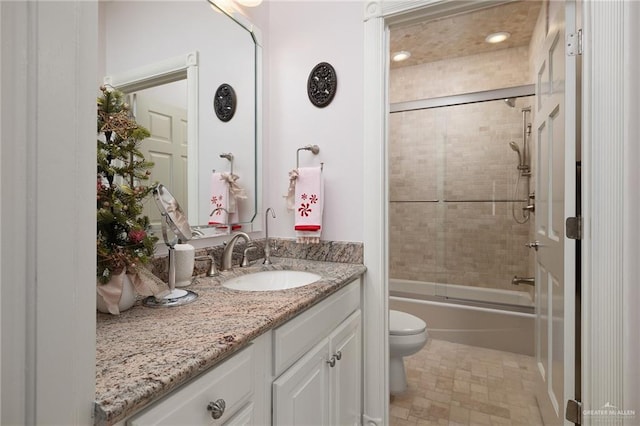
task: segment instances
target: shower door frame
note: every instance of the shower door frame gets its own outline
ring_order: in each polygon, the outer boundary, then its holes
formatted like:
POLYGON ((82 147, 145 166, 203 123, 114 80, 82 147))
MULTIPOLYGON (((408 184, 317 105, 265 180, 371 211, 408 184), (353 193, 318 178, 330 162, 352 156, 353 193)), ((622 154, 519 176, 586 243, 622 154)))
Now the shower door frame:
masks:
MULTIPOLYGON (((453 95, 419 99, 410 101, 394 102, 389 105, 389 114, 395 114, 414 113, 425 110, 464 106, 471 104, 481 104, 487 102, 503 101, 509 98, 531 98, 536 96, 536 84, 522 84, 520 85, 488 90, 472 91, 453 95)), ((415 203, 427 203, 440 205, 466 203, 491 203, 495 204, 508 203, 526 203, 528 199, 517 199, 517 197, 509 195, 496 198, 470 197, 456 197, 450 198, 442 194, 436 195, 428 199, 404 198, 398 199, 390 193, 388 202, 392 205, 396 203, 415 203)), ((492 303, 492 301, 460 298, 456 296, 443 296, 439 295, 434 297, 445 297, 448 302, 489 307, 499 309, 516 309, 526 312, 534 313, 534 305, 530 306, 530 310, 520 306, 501 302, 492 303)), ((441 281, 438 285, 451 286, 461 285, 465 286, 469 284, 462 282, 441 281)), ((394 256, 402 257, 402 255, 395 254, 390 251, 389 255, 393 260, 394 256)), ((528 291, 511 289, 510 292, 525 292, 529 295, 528 291)), ((441 259, 436 259, 436 265, 445 262, 441 259)), ((391 295, 393 291, 391 284, 389 290, 391 295)), ((531 240, 531 235, 528 235, 526 241, 531 240)), ((394 272, 390 266, 390 274, 394 272)))
POLYGON ((473 92, 455 95, 400 102, 390 104, 390 113, 403 112, 434 108, 447 107, 482 102, 493 101, 511 98, 535 96, 535 84, 529 84, 490 90, 473 92))

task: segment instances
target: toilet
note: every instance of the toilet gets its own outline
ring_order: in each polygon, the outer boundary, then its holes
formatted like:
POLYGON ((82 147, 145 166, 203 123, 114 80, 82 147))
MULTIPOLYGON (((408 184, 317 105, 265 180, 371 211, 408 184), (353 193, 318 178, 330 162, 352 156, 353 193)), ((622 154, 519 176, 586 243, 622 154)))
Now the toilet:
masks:
POLYGON ((403 393, 407 387, 406 375, 404 366, 403 357, 414 354, 424 347, 428 339, 428 334, 425 322, 419 318, 410 314, 403 312, 394 310, 390 310, 389 315, 389 332, 390 356, 389 377, 390 393, 394 395, 403 393))

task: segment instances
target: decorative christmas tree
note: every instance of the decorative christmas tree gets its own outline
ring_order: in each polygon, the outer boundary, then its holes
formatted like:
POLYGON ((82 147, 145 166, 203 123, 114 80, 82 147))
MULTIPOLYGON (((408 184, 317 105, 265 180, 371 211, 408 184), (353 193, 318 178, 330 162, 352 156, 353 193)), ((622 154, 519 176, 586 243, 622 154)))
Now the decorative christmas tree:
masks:
POLYGON ((157 238, 148 234, 149 220, 147 216, 142 215, 143 201, 155 187, 140 184, 148 179, 153 163, 146 161, 139 149, 140 142, 150 136, 149 131, 135 122, 130 116, 128 105, 124 101, 124 96, 122 92, 101 86, 101 95, 97 100, 97 129, 98 133, 97 148, 97 278, 100 283, 107 283, 113 275, 118 275, 124 270, 131 274, 136 274, 138 265, 148 263, 153 255, 157 238))

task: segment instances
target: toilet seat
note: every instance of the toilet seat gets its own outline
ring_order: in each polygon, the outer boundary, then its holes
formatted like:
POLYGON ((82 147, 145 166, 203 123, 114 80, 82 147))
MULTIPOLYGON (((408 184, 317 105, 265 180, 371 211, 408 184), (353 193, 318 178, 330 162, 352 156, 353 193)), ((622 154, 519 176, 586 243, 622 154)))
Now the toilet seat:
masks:
POLYGON ((426 323, 420 318, 404 312, 393 310, 389 310, 389 331, 390 335, 403 336, 420 334, 426 330, 426 323))

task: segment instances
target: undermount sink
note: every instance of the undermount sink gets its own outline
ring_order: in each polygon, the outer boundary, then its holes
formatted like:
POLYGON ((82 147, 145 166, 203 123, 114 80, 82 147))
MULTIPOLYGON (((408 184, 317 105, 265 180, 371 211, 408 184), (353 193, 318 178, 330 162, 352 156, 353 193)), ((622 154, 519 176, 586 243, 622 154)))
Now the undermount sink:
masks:
POLYGON ((222 286, 231 289, 245 291, 270 291, 290 289, 308 285, 321 279, 321 276, 314 273, 290 270, 275 270, 273 271, 263 271, 244 275, 232 278, 222 283, 222 286))

